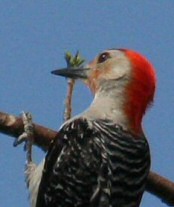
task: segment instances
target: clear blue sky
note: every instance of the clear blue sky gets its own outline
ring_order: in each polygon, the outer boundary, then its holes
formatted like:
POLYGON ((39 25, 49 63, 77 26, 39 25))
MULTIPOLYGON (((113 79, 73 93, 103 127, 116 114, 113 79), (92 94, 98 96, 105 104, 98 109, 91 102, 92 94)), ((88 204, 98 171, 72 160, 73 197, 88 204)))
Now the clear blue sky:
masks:
MULTIPOLYGON (((56 77, 50 74, 51 70, 65 66, 64 53, 68 50, 74 53, 79 50, 88 61, 92 59, 101 51, 108 48, 130 48, 138 51, 146 55, 156 68, 158 79, 158 86, 155 101, 153 106, 148 112, 144 121, 144 127, 150 144, 152 157, 152 169, 162 175, 174 181, 174 166, 173 162, 174 150, 173 143, 174 145, 174 92, 173 88, 174 84, 174 1, 170 0, 148 0, 144 1, 136 0, 105 0, 59 1, 55 0, 49 1, 42 0, 34 1, 24 1, 20 0, 12 1, 7 0, 0 2, 0 77, 0 111, 18 115, 22 110, 32 112, 35 122, 57 130, 62 122, 64 100, 66 92, 66 81, 62 78, 56 77)), ((28 196, 24 180, 24 171, 25 155, 21 145, 17 148, 12 148, 13 139, 0 133, 0 207, 16 206, 21 207, 29 207, 28 196)), ((92 99, 91 93, 84 87, 82 83, 79 83, 76 88, 74 104, 74 113, 76 114, 82 111, 88 106, 92 99)), ((146 207, 155 206, 162 207, 166 206, 160 200, 153 196, 146 193, 143 200, 142 207, 146 207)), ((43 155, 36 147, 34 154, 35 160, 40 161, 43 155)))

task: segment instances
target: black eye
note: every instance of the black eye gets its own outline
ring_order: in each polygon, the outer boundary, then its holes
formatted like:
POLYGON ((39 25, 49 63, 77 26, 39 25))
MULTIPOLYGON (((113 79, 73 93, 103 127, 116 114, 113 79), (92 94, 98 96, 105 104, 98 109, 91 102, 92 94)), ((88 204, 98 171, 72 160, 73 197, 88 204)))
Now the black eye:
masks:
POLYGON ((110 54, 107 52, 105 52, 101 54, 98 58, 98 63, 101 63, 105 61, 110 58, 110 54))

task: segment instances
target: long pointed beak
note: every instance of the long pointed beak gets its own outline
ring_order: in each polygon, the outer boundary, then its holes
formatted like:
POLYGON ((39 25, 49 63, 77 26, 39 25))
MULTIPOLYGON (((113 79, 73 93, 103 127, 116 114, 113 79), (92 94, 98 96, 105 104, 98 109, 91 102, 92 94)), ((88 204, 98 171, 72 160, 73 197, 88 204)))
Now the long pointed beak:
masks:
POLYGON ((88 77, 88 73, 90 69, 88 68, 76 68, 78 69, 72 68, 65 68, 61 69, 58 69, 51 72, 52 74, 61 76, 74 79, 87 79, 88 77))

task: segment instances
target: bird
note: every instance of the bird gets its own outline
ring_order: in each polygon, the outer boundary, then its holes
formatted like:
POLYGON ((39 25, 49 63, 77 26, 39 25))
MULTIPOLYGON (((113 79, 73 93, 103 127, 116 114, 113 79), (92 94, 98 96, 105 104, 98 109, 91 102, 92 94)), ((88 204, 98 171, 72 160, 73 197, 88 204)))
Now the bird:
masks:
POLYGON ((85 67, 77 68, 63 68, 52 71, 53 74, 73 79, 81 79, 94 94, 94 99, 87 109, 62 124, 55 138, 51 143, 44 159, 38 166, 31 162, 26 169, 26 177, 31 199, 32 207, 136 207, 140 206, 141 201, 150 167, 150 154, 149 145, 142 126, 143 118, 148 108, 152 105, 154 98, 156 86, 156 73, 154 67, 147 58, 134 50, 126 49, 109 49, 102 52, 92 61, 88 63, 85 67))

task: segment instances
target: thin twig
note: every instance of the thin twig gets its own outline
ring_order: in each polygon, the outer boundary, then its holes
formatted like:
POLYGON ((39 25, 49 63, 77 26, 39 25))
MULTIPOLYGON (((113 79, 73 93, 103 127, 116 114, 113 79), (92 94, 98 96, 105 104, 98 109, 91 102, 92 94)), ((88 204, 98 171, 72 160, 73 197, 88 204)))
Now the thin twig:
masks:
MULTIPOLYGON (((73 92, 75 84, 75 80, 73 79, 68 78, 67 82, 68 84, 67 95, 65 103, 64 117, 64 121, 66 121, 71 118, 72 112, 72 100, 73 92)), ((82 65, 84 61, 85 60, 81 58, 79 54, 79 53, 78 51, 74 57, 73 57, 71 53, 67 52, 65 55, 65 59, 67 64, 67 68, 71 68, 73 71, 73 68, 77 68, 81 66, 82 66, 82 65)))
POLYGON ((75 80, 72 79, 68 79, 67 82, 68 84, 67 95, 65 103, 64 119, 64 121, 66 121, 71 118, 72 110, 72 97, 75 84, 75 80))

